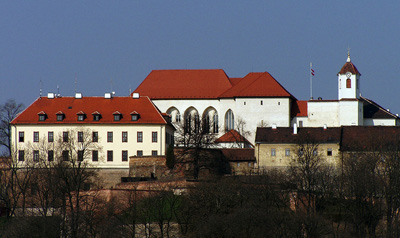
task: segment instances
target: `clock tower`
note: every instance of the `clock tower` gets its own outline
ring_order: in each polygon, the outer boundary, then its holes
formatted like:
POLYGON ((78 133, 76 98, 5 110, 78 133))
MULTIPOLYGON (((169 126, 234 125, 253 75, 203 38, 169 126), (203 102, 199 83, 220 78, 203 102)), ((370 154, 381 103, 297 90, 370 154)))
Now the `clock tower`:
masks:
POLYGON ((351 61, 350 57, 350 53, 348 52, 347 62, 343 66, 338 74, 338 98, 339 100, 344 99, 359 99, 360 97, 360 78, 361 74, 360 73, 355 66, 351 61))

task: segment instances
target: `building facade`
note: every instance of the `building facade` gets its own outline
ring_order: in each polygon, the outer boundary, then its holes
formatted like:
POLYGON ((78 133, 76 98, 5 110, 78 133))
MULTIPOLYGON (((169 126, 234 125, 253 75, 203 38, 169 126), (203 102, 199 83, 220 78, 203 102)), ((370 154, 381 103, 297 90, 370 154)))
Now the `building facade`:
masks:
POLYGON ((68 157, 87 161, 99 168, 129 169, 128 161, 130 156, 153 156, 164 155, 168 146, 173 143, 174 128, 169 121, 169 117, 161 114, 148 97, 114 97, 110 94, 106 94, 105 97, 82 97, 80 93, 73 97, 58 97, 50 93, 48 97, 40 97, 11 122, 12 146, 16 158, 22 166, 29 161, 36 161, 40 157, 52 161, 59 157, 64 159, 68 157))

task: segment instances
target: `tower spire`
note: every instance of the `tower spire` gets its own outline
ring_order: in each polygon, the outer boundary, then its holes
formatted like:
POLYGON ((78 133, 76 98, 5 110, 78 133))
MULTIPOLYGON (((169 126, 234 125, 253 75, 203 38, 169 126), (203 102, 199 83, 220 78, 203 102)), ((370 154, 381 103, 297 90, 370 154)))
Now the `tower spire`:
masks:
POLYGON ((347 62, 351 62, 350 55, 350 47, 348 47, 347 61, 347 62))

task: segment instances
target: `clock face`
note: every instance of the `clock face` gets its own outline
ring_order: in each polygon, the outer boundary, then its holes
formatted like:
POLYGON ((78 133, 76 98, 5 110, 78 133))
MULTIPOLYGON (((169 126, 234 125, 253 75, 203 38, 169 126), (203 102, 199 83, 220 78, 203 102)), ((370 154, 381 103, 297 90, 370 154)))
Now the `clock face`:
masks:
POLYGON ((349 72, 347 72, 346 75, 347 78, 350 78, 352 74, 349 72))

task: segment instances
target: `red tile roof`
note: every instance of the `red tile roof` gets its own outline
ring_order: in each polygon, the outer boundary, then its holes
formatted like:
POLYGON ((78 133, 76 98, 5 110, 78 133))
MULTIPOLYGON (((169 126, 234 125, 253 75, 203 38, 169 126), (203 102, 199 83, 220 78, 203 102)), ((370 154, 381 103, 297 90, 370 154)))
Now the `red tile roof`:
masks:
POLYGON ((155 70, 150 73, 134 92, 148 96, 152 99, 201 99, 206 98, 210 99, 244 97, 294 97, 267 72, 261 73, 250 73, 243 78, 229 78, 222 69, 216 70, 155 70))
POLYGON ((346 62, 339 72, 338 74, 345 74, 347 72, 351 72, 352 74, 356 74, 361 75, 359 71, 357 69, 355 65, 351 62, 346 62))
POLYGON ((80 99, 77 99, 73 97, 65 97, 50 99, 46 97, 39 98, 12 121, 12 124, 96 124, 110 123, 115 124, 167 124, 161 114, 148 97, 143 97, 134 100, 132 97, 114 97, 110 99, 106 99, 103 97, 84 97, 80 99), (140 119, 137 121, 131 121, 131 117, 130 115, 133 110, 140 114, 140 119), (38 113, 42 111, 45 112, 47 116, 46 121, 39 121, 38 113), (87 117, 84 121, 77 121, 78 115, 82 111, 86 113, 87 117), (122 114, 122 118, 118 121, 114 121, 114 115, 116 111, 122 114), (101 119, 98 121, 93 121, 92 114, 97 114, 101 113, 101 119), (56 113, 58 114, 61 113, 65 115, 63 121, 57 121, 56 113))
POLYGON ((219 96, 221 98, 244 97, 294 97, 280 84, 267 72, 261 73, 250 73, 247 75, 235 85, 219 96))
POLYGON ((250 142, 237 131, 233 129, 231 129, 223 135, 214 141, 217 143, 238 143, 236 142, 243 143, 247 143, 251 145, 252 145, 250 142))
POLYGON ((308 112, 307 101, 297 101, 297 100, 292 103, 291 112, 291 116, 294 117, 306 117, 308 116, 308 112))
POLYGON ((133 92, 148 96, 152 99, 158 99, 179 98, 183 99, 194 98, 216 98, 228 89, 232 87, 228 77, 223 70, 219 69, 214 70, 153 70, 138 87, 138 88, 133 92))

